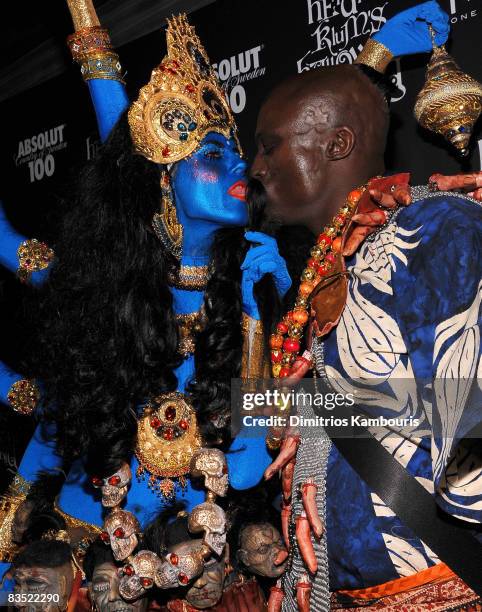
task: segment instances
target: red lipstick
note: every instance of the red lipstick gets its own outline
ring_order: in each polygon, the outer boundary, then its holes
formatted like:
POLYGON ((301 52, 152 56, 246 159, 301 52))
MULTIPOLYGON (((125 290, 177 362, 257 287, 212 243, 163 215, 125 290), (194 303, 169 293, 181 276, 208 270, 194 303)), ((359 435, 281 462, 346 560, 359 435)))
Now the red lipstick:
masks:
POLYGON ((242 201, 246 201, 246 181, 239 180, 230 187, 227 192, 229 195, 242 201))

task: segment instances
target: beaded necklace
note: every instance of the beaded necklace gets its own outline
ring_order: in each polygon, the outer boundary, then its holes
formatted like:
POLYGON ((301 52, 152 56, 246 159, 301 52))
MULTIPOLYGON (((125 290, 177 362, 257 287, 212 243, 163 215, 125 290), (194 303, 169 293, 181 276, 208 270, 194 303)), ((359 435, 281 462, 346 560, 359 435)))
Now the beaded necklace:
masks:
POLYGON ((296 301, 293 310, 289 311, 277 325, 275 333, 270 336, 272 374, 276 378, 284 378, 291 375, 293 365, 300 351, 304 329, 309 319, 309 312, 310 296, 317 285, 324 279, 328 279, 330 271, 333 267, 336 260, 336 254, 341 252, 342 246, 341 233, 353 215, 366 188, 364 186, 351 191, 339 211, 330 224, 325 227, 310 252, 311 257, 307 260, 307 266, 303 271, 296 301))

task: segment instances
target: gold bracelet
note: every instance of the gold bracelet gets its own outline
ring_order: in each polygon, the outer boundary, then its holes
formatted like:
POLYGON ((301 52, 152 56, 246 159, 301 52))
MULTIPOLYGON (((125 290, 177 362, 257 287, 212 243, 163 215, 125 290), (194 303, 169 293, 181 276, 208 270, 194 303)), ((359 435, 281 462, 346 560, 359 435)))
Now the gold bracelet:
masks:
POLYGON ((40 398, 40 392, 37 386, 33 380, 21 379, 12 384, 7 394, 7 399, 13 410, 23 415, 31 415, 35 409, 40 398))
POLYGON ((44 242, 41 242, 36 239, 22 241, 17 251, 17 255, 19 260, 19 267, 17 271, 18 278, 23 282, 27 282, 33 272, 39 271, 48 268, 54 257, 54 251, 47 246, 44 242))
POLYGON ((382 74, 384 74, 388 65, 392 60, 394 56, 387 47, 373 39, 369 38, 355 61, 356 64, 362 64, 370 67, 382 74))

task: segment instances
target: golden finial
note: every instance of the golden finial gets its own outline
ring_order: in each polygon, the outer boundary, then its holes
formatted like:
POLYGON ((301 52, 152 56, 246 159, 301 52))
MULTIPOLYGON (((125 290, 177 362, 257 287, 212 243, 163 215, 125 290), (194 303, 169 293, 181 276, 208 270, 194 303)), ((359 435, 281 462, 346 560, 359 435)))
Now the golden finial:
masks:
POLYGON ((427 68, 425 84, 417 97, 414 111, 417 119, 421 126, 442 136, 455 147, 462 156, 466 156, 468 152, 468 147, 473 128, 482 110, 482 84, 461 70, 453 59, 446 51, 443 45, 439 47, 435 46, 433 30, 430 26, 433 48, 433 52, 427 68))

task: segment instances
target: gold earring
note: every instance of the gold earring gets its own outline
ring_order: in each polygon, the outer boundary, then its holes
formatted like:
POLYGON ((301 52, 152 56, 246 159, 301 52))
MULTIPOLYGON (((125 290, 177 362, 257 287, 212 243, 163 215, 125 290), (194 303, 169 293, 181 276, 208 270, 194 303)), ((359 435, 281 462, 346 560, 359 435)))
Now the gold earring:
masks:
POLYGON ((183 226, 179 223, 173 198, 169 175, 165 170, 161 174, 160 188, 161 186, 161 211, 153 215, 152 226, 157 236, 166 249, 176 258, 180 261, 182 253, 183 226))

